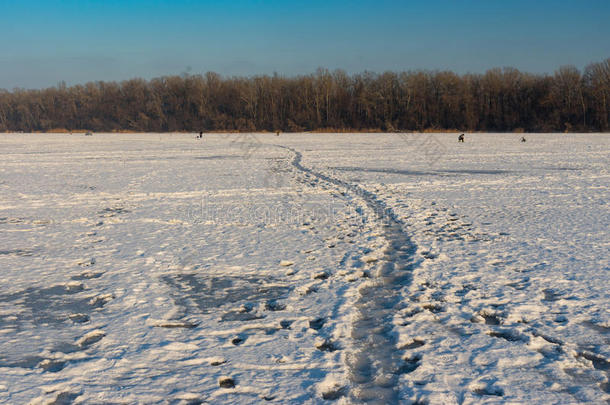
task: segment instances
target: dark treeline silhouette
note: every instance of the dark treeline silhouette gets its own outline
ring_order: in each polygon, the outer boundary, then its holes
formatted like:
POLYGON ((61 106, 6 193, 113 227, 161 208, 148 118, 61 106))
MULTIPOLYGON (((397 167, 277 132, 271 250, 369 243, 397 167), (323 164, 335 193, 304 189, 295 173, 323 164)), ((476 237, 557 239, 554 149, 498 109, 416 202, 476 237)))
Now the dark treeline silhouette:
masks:
POLYGON ((492 69, 483 74, 457 74, 446 71, 424 71, 348 74, 340 70, 332 72, 320 68, 315 74, 292 77, 264 76, 224 78, 215 73, 163 77, 150 80, 135 79, 121 82, 97 82, 68 87, 64 84, 42 90, 0 90, 0 131, 47 131, 59 129, 72 130, 115 131, 121 130, 155 132, 180 131, 299 131, 341 129, 395 131, 399 130, 456 129, 463 131, 608 131, 610 118, 610 58, 602 62, 590 64, 583 72, 572 66, 561 67, 552 75, 530 74, 512 68, 492 69))

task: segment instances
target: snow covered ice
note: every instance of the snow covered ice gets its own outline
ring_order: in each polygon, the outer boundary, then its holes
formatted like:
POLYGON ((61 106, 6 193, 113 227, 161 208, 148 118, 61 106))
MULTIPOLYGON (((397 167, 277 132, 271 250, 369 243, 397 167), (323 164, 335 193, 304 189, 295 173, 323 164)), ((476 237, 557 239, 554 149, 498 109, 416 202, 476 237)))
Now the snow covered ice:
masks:
POLYGON ((524 144, 520 134, 467 134, 465 143, 457 143, 457 134, 253 134, 209 134, 202 141, 189 134, 97 134, 93 136, 48 134, 1 134, 0 149, 0 403, 406 403, 604 403, 610 400, 610 279, 609 238, 610 134, 528 134, 524 144))

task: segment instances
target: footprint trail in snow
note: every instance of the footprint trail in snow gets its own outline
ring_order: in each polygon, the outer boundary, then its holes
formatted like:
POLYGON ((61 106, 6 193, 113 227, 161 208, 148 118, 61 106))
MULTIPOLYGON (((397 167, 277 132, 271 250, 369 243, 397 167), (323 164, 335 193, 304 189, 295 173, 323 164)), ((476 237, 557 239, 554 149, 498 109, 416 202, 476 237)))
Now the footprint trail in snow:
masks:
POLYGON ((361 401, 379 403, 396 403, 398 399, 397 380, 399 374, 405 370, 405 365, 400 352, 396 347, 396 335, 393 330, 392 321, 394 314, 402 307, 400 290, 409 284, 414 264, 414 253, 416 248, 405 231, 405 224, 398 219, 390 207, 388 207, 372 193, 361 187, 316 171, 302 165, 302 154, 294 149, 278 145, 277 146, 288 150, 294 155, 292 163, 295 168, 305 174, 321 180, 333 186, 357 204, 364 202, 369 210, 370 219, 376 223, 386 244, 375 256, 367 256, 363 260, 375 263, 374 278, 358 287, 359 295, 354 304, 354 312, 351 329, 354 350, 345 356, 352 387, 349 397, 361 401))

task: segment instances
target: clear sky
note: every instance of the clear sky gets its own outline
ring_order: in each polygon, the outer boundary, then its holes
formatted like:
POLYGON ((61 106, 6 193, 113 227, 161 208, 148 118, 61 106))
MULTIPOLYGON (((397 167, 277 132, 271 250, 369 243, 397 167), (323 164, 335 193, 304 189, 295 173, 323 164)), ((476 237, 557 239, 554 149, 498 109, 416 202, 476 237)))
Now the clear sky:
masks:
POLYGON ((294 2, 282 1, 106 0, 0 0, 0 88, 11 89, 18 87, 32 88, 53 86, 62 80, 69 84, 100 80, 120 80, 136 77, 150 78, 165 75, 214 71, 226 76, 271 73, 290 75, 313 72, 317 67, 342 68, 349 72, 424 69, 464 72, 483 72, 489 68, 511 66, 529 72, 552 72, 561 65, 572 64, 582 69, 586 64, 610 58, 610 0, 452 0, 400 1, 371 0, 353 1, 314 0, 294 2))

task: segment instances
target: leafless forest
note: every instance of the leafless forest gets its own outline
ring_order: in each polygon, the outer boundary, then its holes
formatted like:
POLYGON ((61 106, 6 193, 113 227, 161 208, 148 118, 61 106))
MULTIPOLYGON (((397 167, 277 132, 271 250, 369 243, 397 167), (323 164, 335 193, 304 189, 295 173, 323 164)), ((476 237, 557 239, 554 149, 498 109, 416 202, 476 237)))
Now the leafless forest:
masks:
POLYGON ((150 80, 136 79, 120 82, 92 82, 68 87, 64 84, 41 90, 0 90, 0 131, 46 131, 71 130, 164 132, 169 131, 254 131, 371 130, 396 131, 400 130, 521 131, 608 131, 610 118, 610 58, 602 62, 589 64, 582 72, 571 66, 560 67, 553 75, 524 73, 512 68, 492 69, 483 74, 456 74, 449 71, 421 71, 348 74, 341 70, 331 71, 320 69, 314 74, 289 77, 279 75, 225 78, 215 73, 163 77, 150 80))

